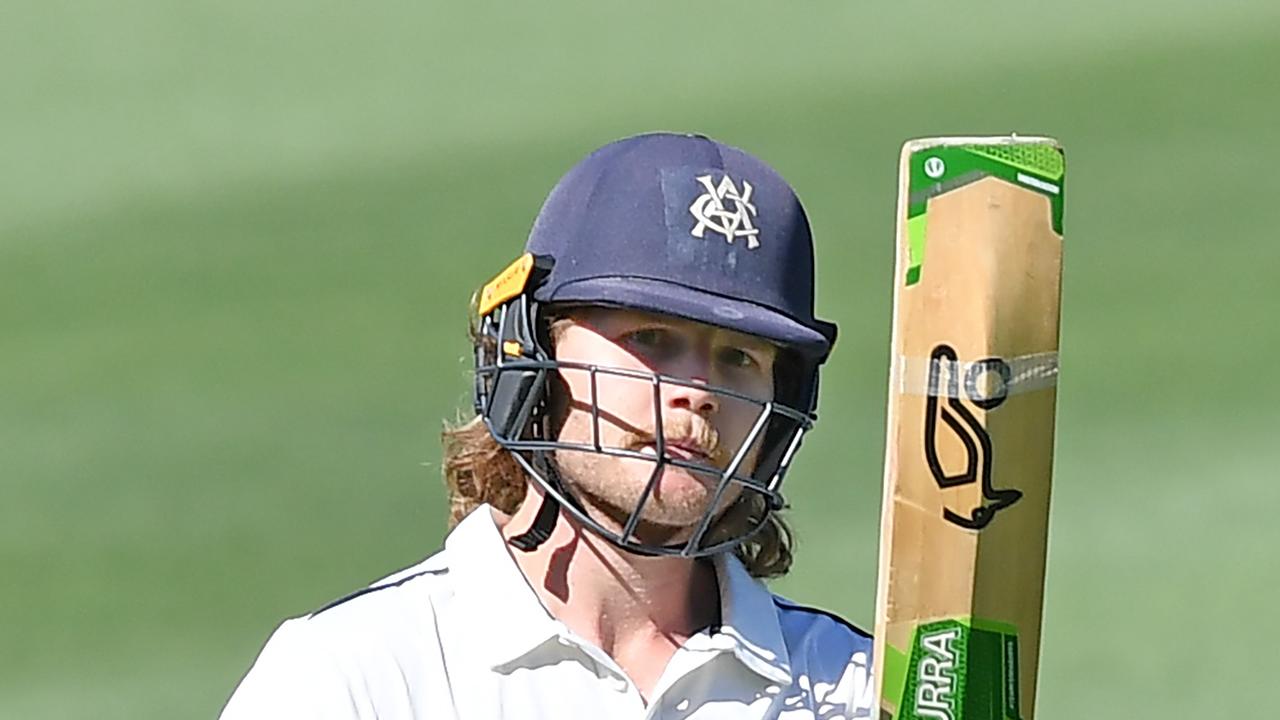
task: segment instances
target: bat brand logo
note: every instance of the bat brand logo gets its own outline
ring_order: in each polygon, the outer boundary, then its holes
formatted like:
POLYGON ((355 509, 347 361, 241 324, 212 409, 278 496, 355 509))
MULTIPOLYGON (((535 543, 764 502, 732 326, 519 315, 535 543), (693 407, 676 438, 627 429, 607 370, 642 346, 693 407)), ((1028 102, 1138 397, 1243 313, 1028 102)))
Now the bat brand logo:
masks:
POLYGON ((957 653, 955 645, 959 644, 960 629, 952 628, 946 630, 923 635, 920 640, 920 647, 923 652, 916 669, 915 716, 919 718, 929 718, 935 720, 952 720, 955 716, 955 696, 957 653))
POLYGON ((991 522, 997 512, 1012 505, 1022 497, 1021 491, 1014 489, 997 489, 992 484, 993 449, 990 435, 966 405, 962 397, 967 397, 973 405, 985 411, 990 411, 1001 405, 1007 397, 1011 371, 1009 365, 1001 358, 987 358, 970 364, 961 377, 962 369, 954 349, 947 344, 938 344, 930 356, 924 432, 924 447, 927 463, 938 487, 944 489, 981 482, 982 501, 965 516, 945 507, 943 517, 957 526, 972 530, 981 530, 991 522), (963 445, 966 457, 965 468, 957 474, 948 474, 941 461, 938 448, 939 420, 963 445))
POLYGON ((718 184, 713 184, 712 175, 702 175, 695 179, 708 191, 695 199, 689 209, 697 222, 690 234, 701 239, 707 229, 722 235, 728 243, 732 244, 736 238, 745 238, 748 250, 759 247, 759 229, 754 226, 753 219, 757 213, 755 206, 750 201, 753 188, 749 182, 743 180, 741 193, 728 175, 723 176, 718 184), (726 208, 726 202, 732 203, 733 211, 726 208))
POLYGON ((932 179, 938 179, 945 173, 946 167, 944 161, 940 158, 936 156, 931 156, 925 160, 923 167, 925 174, 932 179))

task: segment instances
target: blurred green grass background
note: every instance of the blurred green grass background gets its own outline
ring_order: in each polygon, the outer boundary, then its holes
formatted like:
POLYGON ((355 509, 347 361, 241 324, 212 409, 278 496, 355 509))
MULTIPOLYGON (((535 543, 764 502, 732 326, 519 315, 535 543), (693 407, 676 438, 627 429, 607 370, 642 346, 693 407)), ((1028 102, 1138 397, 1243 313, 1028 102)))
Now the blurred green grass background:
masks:
POLYGON ((789 481, 801 557, 777 590, 871 626, 883 434, 896 159, 903 139, 937 134, 1026 132, 1057 135, 1068 148, 1067 248, 1057 468, 1038 718, 1251 717, 1268 707, 1277 623, 1280 391, 1272 363, 1280 354, 1280 244, 1275 241, 1280 160, 1280 5, 1269 0, 1143 3, 906 2, 466 4, 119 0, 107 3, 15 1, 0 10, 0 488, 0 649, 0 718, 213 717, 276 624, 432 552, 444 530, 437 430, 468 403, 463 313, 471 290, 515 255, 547 190, 586 151, 618 137, 652 129, 698 130, 761 155, 796 184, 819 240, 820 308, 843 332, 824 379, 821 420, 789 481))

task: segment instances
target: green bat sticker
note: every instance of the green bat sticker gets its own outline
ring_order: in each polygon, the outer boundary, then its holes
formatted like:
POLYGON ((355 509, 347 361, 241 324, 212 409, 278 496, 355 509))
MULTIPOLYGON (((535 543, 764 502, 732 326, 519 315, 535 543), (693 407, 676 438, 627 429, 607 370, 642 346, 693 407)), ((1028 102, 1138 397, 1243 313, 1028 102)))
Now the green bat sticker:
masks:
POLYGON ((909 259, 905 282, 908 287, 920 281, 925 251, 927 207, 929 199, 989 176, 994 176, 1048 196, 1051 202, 1052 224, 1055 231, 1062 234, 1065 161, 1061 149, 1046 142, 1029 142, 1020 144, 1007 144, 938 146, 913 152, 910 162, 910 187, 907 216, 908 251, 909 259))
POLYGON ((965 619, 949 619, 921 625, 915 630, 910 653, 889 648, 885 663, 883 692, 898 710, 893 720, 1021 720, 1019 709, 1018 643, 1016 630, 1008 625, 965 619))

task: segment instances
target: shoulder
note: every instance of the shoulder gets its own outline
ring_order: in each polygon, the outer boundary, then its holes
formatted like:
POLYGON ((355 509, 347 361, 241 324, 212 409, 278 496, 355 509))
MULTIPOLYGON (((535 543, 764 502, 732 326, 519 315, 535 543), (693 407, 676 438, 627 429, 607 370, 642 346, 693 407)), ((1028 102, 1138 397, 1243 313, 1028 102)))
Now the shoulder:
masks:
POLYGON ((390 659, 402 663, 423 653, 424 639, 435 637, 436 614, 453 598, 446 553, 440 552, 417 564, 377 580, 362 588, 332 601, 311 612, 292 621, 295 634, 302 636, 319 649, 346 658, 348 663, 365 664, 380 662, 390 659))
MULTIPOLYGON (((432 668, 442 662, 435 627, 438 608, 449 600, 448 567, 442 552, 418 564, 393 574, 326 605, 309 614, 284 621, 271 636, 225 708, 223 718, 266 717, 275 709, 289 709, 282 717, 313 707, 350 707, 375 711, 388 703, 408 703, 423 689, 409 684, 405 678, 433 676, 432 668)), ((355 712, 357 718, 367 713, 355 712)))
POLYGON ((833 612, 802 604, 774 595, 773 599, 794 674, 806 676, 816 698, 821 702, 836 703, 849 709, 851 717, 871 717, 873 691, 871 674, 873 641, 871 634, 833 612))
POLYGON ((851 650, 864 652, 869 660, 872 643, 872 635, 836 613, 812 606, 797 603, 781 596, 773 595, 773 601, 778 613, 779 622, 789 649, 831 649, 839 652, 851 650))
POLYGON ((397 613, 412 609, 423 601, 430 607, 448 598, 450 593, 448 560, 445 552, 441 551, 416 564, 391 574, 355 591, 327 603, 302 618, 321 627, 353 623, 360 624, 385 622, 388 618, 387 613, 392 613, 392 620, 397 613))

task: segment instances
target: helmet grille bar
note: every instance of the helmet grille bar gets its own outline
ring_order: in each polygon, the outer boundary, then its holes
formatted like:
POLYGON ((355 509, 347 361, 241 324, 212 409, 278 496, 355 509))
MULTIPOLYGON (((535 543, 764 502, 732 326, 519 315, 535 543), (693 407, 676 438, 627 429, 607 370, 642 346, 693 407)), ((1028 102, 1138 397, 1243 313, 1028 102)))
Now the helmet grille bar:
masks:
POLYGON ((589 371, 593 438, 593 447, 598 453, 602 448, 600 437, 600 417, 597 375, 599 369, 593 366, 589 371))
MULTIPOLYGON (((734 457, 721 476, 714 496, 710 504, 710 508, 717 508, 730 483, 730 481, 756 442, 771 416, 773 402, 766 404, 758 416, 746 438, 740 445, 734 457)), ((686 548, 689 552, 696 549, 715 516, 713 512, 707 512, 687 544, 686 548)))

